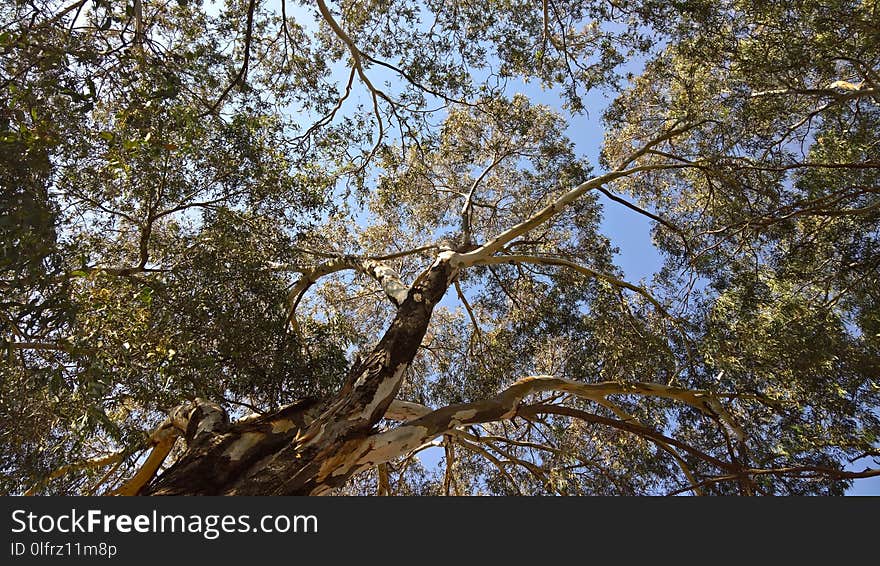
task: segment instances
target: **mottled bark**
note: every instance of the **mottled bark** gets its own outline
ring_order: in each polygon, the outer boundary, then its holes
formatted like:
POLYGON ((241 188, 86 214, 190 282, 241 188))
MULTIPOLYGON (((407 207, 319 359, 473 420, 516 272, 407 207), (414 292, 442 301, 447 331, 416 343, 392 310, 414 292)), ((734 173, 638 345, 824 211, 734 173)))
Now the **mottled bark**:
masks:
POLYGON ((225 492, 244 475, 293 441, 299 433, 315 420, 323 405, 315 399, 304 399, 271 414, 230 424, 225 414, 207 424, 199 408, 194 411, 187 426, 186 443, 187 449, 183 456, 142 493, 152 495, 215 495, 225 492))

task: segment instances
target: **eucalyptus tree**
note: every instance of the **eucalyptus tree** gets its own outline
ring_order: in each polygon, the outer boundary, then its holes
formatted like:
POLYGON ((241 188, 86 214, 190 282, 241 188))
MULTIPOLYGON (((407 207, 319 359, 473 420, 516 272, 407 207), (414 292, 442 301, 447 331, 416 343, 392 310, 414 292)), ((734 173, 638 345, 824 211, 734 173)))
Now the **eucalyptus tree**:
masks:
POLYGON ((805 2, 502 1, 178 2, 45 1, 10 3, 1 8, 3 240, 2 490, 12 493, 199 494, 836 494, 878 470, 848 466, 878 458, 880 379, 880 200, 880 8, 875 1, 805 2), (651 281, 629 282, 614 262, 614 235, 599 231, 604 202, 648 219, 665 264, 651 281), (566 136, 572 121, 591 111, 598 92, 611 98, 596 164, 566 136), (531 81, 548 90, 538 101, 516 91, 531 81), (433 447, 443 451, 439 466, 425 466, 418 456, 433 447))

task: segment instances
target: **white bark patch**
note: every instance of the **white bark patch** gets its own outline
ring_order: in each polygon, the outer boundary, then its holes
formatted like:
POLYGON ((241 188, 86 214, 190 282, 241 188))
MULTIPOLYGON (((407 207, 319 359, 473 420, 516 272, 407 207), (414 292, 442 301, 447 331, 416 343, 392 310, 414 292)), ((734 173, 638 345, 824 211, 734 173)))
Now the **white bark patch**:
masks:
POLYGON ((262 414, 253 412, 244 416, 236 421, 238 423, 243 423, 252 421, 257 419, 263 416, 262 414))
POLYGON ((367 378, 368 372, 364 371, 358 378, 355 382, 354 387, 356 389, 362 386, 367 378))
POLYGON ((447 250, 439 253, 432 267, 438 265, 443 262, 449 262, 454 268, 457 264, 461 264, 460 260, 457 262, 453 261, 459 258, 459 254, 451 250, 447 250))
POLYGON ((327 469, 325 472, 326 465, 322 467, 321 471, 319 472, 319 476, 328 477, 326 476, 333 477, 345 474, 353 467, 357 464, 359 452, 353 452, 346 457, 343 462, 337 463, 338 465, 332 469, 327 469))
POLYGON ((284 420, 273 421, 271 424, 271 429, 272 433, 284 433, 289 431, 294 428, 295 428, 296 424, 292 421, 288 419, 282 419, 284 420))
POLYGON ((396 271, 383 263, 368 260, 362 265, 365 272, 375 278, 380 284, 388 297, 392 299, 398 306, 406 299, 408 291, 408 287, 402 283, 396 271))
POLYGON ((384 380, 380 383, 370 403, 367 404, 361 412, 361 416, 369 417, 380 403, 392 395, 404 372, 408 365, 404 363, 398 366, 391 377, 384 380))
POLYGON ((417 403, 405 401, 396 398, 390 405, 385 417, 393 420, 404 421, 414 420, 428 414, 433 411, 428 407, 417 403))
POLYGON ((397 282, 393 282, 393 285, 388 285, 386 288, 388 295, 393 298, 395 303, 398 305, 402 304, 406 300, 408 293, 408 287, 397 282))
POLYGON ((373 448, 359 459, 359 463, 369 463, 374 464, 386 462, 395 458, 418 447, 428 435, 428 427, 418 426, 407 426, 385 432, 375 439, 373 448))
POLYGON ((474 409, 470 409, 466 410, 458 411, 453 414, 449 421, 449 428, 454 429, 462 425, 463 422, 467 420, 472 418, 478 414, 478 411, 474 409))
POLYGON ((211 432, 217 429, 223 421, 223 415, 217 411, 213 411, 205 416, 198 424, 195 435, 197 437, 206 432, 211 432))
POLYGON ((324 482, 327 478, 345 474, 355 465, 359 458, 359 455, 364 453, 363 447, 364 443, 355 448, 351 447, 347 447, 342 451, 337 452, 335 455, 327 459, 322 463, 317 475, 319 482, 324 482))
POLYGON ((474 417, 478 412, 477 410, 470 409, 472 410, 467 410, 456 412, 453 419, 460 422, 467 420, 474 417))
POLYGON ((224 455, 229 457, 233 461, 238 460, 251 448, 264 438, 265 434, 257 432, 246 432, 241 435, 241 437, 237 440, 224 451, 224 455))

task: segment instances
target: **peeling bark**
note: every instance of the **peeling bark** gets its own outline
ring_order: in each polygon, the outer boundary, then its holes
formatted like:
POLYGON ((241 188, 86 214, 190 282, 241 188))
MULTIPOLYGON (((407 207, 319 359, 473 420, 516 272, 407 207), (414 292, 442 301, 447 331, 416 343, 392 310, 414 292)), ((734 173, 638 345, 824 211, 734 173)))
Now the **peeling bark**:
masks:
POLYGON ((195 422, 191 418, 186 430, 194 434, 187 434, 187 451, 180 459, 142 493, 150 495, 213 495, 221 493, 248 471, 292 442, 297 434, 313 422, 323 405, 315 399, 304 399, 281 409, 274 413, 209 429, 204 422, 223 423, 226 419, 225 411, 220 418, 205 419, 199 412, 193 411, 195 422))

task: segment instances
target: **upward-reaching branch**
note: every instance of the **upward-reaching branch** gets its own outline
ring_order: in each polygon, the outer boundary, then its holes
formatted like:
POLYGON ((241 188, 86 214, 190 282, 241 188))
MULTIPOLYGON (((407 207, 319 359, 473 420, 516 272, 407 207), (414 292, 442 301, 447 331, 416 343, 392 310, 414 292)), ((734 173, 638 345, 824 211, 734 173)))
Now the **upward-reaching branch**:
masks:
POLYGON ((361 52, 348 34, 340 26, 323 0, 317 0, 319 11, 322 17, 339 39, 343 41, 350 53, 354 67, 358 76, 370 93, 372 100, 374 114, 377 120, 379 131, 376 142, 368 157, 364 162, 364 166, 377 151, 384 136, 384 124, 379 109, 378 99, 381 98, 393 106, 393 101, 381 90, 375 87, 367 75, 363 67, 361 52))
POLYGON ((466 196, 464 204, 461 211, 461 247, 469 247, 472 243, 472 226, 471 217, 473 206, 473 200, 477 189, 482 182, 493 169, 506 157, 511 153, 507 153, 496 157, 481 173, 473 182, 466 196))
POLYGON ((469 252, 455 255, 450 260, 455 267, 468 267, 498 252, 507 244, 516 238, 545 223, 587 192, 594 189, 600 189, 619 178, 630 176, 641 172, 672 169, 679 169, 695 166, 690 163, 660 163, 629 167, 628 166, 650 151, 655 146, 695 127, 694 125, 671 128, 655 137, 638 150, 626 157, 614 170, 586 181, 563 194, 529 218, 497 235, 484 244, 469 252))
POLYGON ((134 0, 133 8, 135 23, 135 30, 134 43, 137 50, 142 51, 143 48, 144 34, 143 13, 142 0, 134 0))
POLYGON ((452 260, 455 266, 464 267, 473 265, 479 261, 499 251, 508 243, 516 238, 545 223, 589 190, 597 188, 609 183, 619 178, 646 171, 669 169, 680 169, 687 166, 680 164, 655 164, 651 165, 639 166, 607 173, 589 180, 568 191, 528 219, 497 235, 486 243, 474 250, 463 254, 457 254, 452 260))

